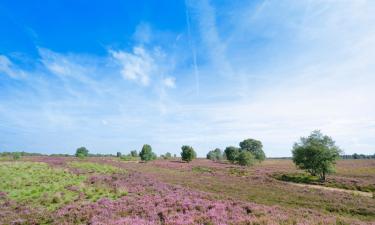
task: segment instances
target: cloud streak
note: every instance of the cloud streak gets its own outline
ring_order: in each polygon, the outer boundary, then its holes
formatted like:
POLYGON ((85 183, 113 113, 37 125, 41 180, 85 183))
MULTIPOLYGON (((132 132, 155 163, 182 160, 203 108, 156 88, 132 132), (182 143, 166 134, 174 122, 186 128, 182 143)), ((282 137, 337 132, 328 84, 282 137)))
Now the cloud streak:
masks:
POLYGON ((23 69, 8 55, 0 57, 0 73, 5 75, 0 77, 2 91, 0 95, 0 133, 5 141, 0 144, 1 149, 72 153, 77 146, 85 145, 94 152, 108 152, 125 151, 140 147, 144 143, 150 143, 158 153, 172 152, 178 154, 181 144, 189 144, 196 148, 200 156, 204 156, 209 149, 236 144, 248 137, 261 139, 269 156, 289 156, 293 142, 317 128, 333 137, 346 153, 358 152, 372 154, 375 148, 375 106, 372 102, 375 96, 375 63, 375 29, 373 25, 375 4, 368 1, 331 1, 291 2, 265 1, 259 4, 252 1, 237 3, 216 4, 209 1, 186 1, 186 29, 167 39, 164 33, 155 31, 143 22, 132 37, 136 41, 128 49, 112 48, 104 55, 69 53, 56 52, 46 48, 39 48, 39 58, 34 59, 35 69, 23 69))

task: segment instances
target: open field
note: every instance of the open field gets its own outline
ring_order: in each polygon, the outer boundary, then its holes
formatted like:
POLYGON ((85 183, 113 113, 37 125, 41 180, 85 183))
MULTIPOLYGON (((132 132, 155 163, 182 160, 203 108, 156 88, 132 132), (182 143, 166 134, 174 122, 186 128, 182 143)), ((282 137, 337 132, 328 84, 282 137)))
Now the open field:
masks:
POLYGON ((307 185, 299 185, 275 179, 275 174, 299 174, 290 160, 267 160, 250 168, 224 163, 200 159, 187 163, 176 160, 157 160, 146 163, 127 162, 114 158, 88 158, 81 160, 71 157, 25 157, 21 160, 15 161, 3 158, 0 162, 0 224, 375 224, 375 201, 370 194, 375 188, 375 160, 344 160, 338 161, 336 174, 328 176, 326 186, 331 188, 312 188, 307 185), (349 190, 360 190, 370 195, 361 195, 349 190), (343 187, 348 191, 340 191, 343 187))

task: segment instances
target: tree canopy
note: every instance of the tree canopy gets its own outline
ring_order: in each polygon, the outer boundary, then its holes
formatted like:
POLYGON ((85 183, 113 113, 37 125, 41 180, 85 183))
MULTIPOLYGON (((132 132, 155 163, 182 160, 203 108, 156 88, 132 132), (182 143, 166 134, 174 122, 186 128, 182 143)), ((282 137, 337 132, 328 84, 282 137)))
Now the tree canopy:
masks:
POLYGON ((218 161, 223 159, 223 153, 221 149, 217 148, 213 150, 208 152, 207 155, 207 159, 213 160, 214 161, 218 161))
POLYGON ((190 146, 185 145, 181 147, 182 151, 181 153, 181 157, 183 161, 189 162, 196 158, 196 153, 192 147, 190 146))
POLYGON ((76 157, 83 158, 88 156, 89 152, 89 150, 84 147, 79 147, 81 148, 77 148, 75 155, 76 157))
POLYGON ((139 155, 143 161, 148 161, 156 159, 156 154, 152 152, 152 149, 150 145, 146 144, 144 144, 140 153, 139 154, 139 155))
POLYGON ((307 171, 314 176, 318 176, 324 182, 327 174, 334 171, 334 165, 337 158, 338 158, 341 151, 335 144, 331 137, 322 134, 319 130, 315 130, 307 137, 301 137, 299 142, 294 144, 292 152, 293 156, 293 161, 296 165, 298 167, 307 171))
POLYGON ((238 164, 244 166, 251 166, 255 163, 255 159, 254 155, 250 152, 248 151, 244 151, 242 150, 239 154, 237 160, 238 160, 238 164))
POLYGON ((230 147, 226 147, 226 150, 225 148, 224 152, 228 161, 232 162, 232 163, 236 161, 239 154, 240 149, 236 147, 232 146, 228 146, 230 147))
POLYGON ((264 152, 263 150, 263 146, 261 142, 261 141, 249 138, 250 139, 245 139, 245 140, 239 143, 240 147, 242 151, 248 151, 254 155, 255 159, 261 161, 265 160, 266 157, 264 152))

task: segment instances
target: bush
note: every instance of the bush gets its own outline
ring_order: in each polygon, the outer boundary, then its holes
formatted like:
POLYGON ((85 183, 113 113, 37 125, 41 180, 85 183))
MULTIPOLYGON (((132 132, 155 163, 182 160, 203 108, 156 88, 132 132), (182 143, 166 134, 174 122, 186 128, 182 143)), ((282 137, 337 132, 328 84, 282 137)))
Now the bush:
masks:
POLYGON ((301 136, 300 142, 294 144, 292 152, 293 156, 293 161, 296 165, 298 167, 307 171, 314 176, 319 176, 321 181, 325 181, 326 174, 330 173, 334 171, 334 165, 337 158, 338 158, 341 151, 335 144, 335 143, 329 136, 323 135, 320 131, 316 130, 311 133, 307 138, 301 136))
POLYGON ((134 157, 130 154, 126 155, 122 155, 120 158, 121 160, 128 161, 137 161, 140 159, 138 157, 134 157))
POLYGON ((141 160, 146 161, 148 161, 156 159, 156 154, 152 152, 152 149, 150 145, 146 144, 144 145, 143 145, 142 149, 139 155, 140 155, 141 159, 141 160))
POLYGON ((130 153, 132 157, 138 157, 138 155, 137 150, 132 150, 130 153))
POLYGON ((223 159, 223 154, 221 150, 222 149, 216 148, 215 150, 209 151, 207 155, 207 159, 213 160, 214 161, 218 161, 223 159))
POLYGON ((168 160, 172 158, 172 157, 171 153, 167 152, 165 155, 161 155, 161 158, 168 160))
POLYGON ((226 147, 226 149, 224 151, 226 157, 228 161, 232 162, 232 163, 236 162, 237 159, 239 154, 239 148, 237 148, 232 146, 228 146, 230 147, 226 147))
POLYGON ((182 151, 181 153, 181 157, 183 161, 189 162, 196 158, 196 153, 192 147, 190 146, 185 145, 181 147, 182 151))
POLYGON ((252 166, 255 162, 255 157, 251 152, 247 151, 241 151, 238 156, 238 160, 237 158, 239 164, 243 166, 252 166))
POLYGON ((261 161, 265 160, 266 157, 264 152, 262 148, 263 148, 261 141, 253 139, 245 139, 245 140, 239 143, 240 147, 242 151, 248 151, 254 155, 255 159, 261 161))
POLYGON ((15 160, 19 160, 21 157, 21 153, 19 152, 15 152, 12 154, 12 158, 15 160))
POLYGON ((83 158, 88 156, 89 152, 85 147, 81 147, 77 149, 75 155, 76 157, 83 158))

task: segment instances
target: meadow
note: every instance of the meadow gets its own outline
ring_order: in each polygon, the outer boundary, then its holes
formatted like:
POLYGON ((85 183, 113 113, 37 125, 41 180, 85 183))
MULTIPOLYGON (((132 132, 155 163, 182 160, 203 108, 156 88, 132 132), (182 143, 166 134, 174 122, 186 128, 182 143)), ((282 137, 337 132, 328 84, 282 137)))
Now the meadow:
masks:
POLYGON ((204 159, 196 159, 189 163, 183 162, 178 158, 167 160, 159 159, 145 163, 136 161, 125 161, 115 157, 90 157, 83 159, 72 157, 59 157, 33 156, 15 160, 3 157, 0 161, 0 224, 208 224, 375 224, 375 201, 373 194, 375 187, 375 160, 338 160, 336 167, 336 173, 329 175, 325 183, 321 184, 296 168, 291 160, 268 159, 251 167, 243 167, 225 162, 217 162, 204 159))

